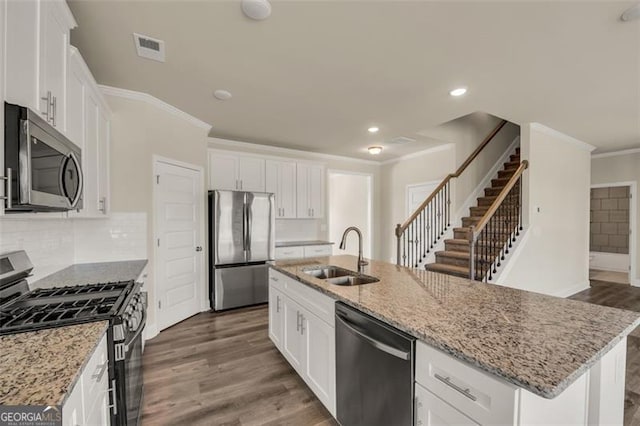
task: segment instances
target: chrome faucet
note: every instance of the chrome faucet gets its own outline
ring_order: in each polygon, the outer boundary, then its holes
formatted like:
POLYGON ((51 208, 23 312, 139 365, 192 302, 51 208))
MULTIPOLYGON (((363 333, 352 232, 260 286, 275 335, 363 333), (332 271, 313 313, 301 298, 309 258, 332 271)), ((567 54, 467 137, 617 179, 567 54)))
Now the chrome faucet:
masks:
POLYGON ((368 262, 363 260, 362 239, 362 234, 360 230, 356 226, 351 226, 346 229, 343 234, 339 248, 343 251, 346 247, 346 237, 350 231, 354 231, 357 233, 359 241, 358 256, 358 261, 357 270, 358 274, 362 274, 363 265, 364 266, 368 265, 368 262))

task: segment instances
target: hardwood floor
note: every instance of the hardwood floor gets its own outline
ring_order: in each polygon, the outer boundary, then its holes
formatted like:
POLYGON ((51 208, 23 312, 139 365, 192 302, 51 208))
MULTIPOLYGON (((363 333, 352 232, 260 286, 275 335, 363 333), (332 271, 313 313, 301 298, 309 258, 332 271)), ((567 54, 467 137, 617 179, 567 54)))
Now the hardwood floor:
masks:
MULTIPOLYGON (((266 305, 223 313, 201 313, 166 330, 147 343, 143 360, 145 389, 142 425, 337 425, 331 416, 273 345, 268 336, 268 313, 266 305)), ((640 288, 596 281, 592 281, 591 288, 575 295, 573 299, 640 312, 640 288)), ((625 426, 640 426, 640 327, 628 339, 625 417, 625 426)))
POLYGON ((336 425, 329 413, 276 349, 268 337, 268 313, 266 305, 218 314, 212 313, 201 313, 166 330, 146 344, 143 362, 145 388, 142 425, 336 425))
MULTIPOLYGON (((601 305, 625 309, 640 312, 640 288, 622 284, 591 280, 591 288, 570 297, 573 299, 601 305)), ((640 326, 628 336, 627 357, 626 384, 625 412, 625 426, 640 426, 640 326)))

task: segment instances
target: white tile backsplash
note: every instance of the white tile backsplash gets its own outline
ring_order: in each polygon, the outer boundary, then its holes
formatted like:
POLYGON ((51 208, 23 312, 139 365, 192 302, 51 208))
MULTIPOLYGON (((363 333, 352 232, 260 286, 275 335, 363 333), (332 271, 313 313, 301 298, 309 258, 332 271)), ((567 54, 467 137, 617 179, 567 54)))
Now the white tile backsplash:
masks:
POLYGON ((320 232, 321 222, 320 220, 312 219, 277 219, 275 222, 275 235, 276 241, 298 241, 324 239, 325 238, 322 232, 320 232))
POLYGON ((36 218, 0 217, 0 253, 17 250, 25 250, 34 264, 33 277, 28 281, 32 282, 75 263, 101 262, 147 258, 147 224, 146 213, 126 213, 112 212, 109 217, 104 219, 60 218, 36 218))

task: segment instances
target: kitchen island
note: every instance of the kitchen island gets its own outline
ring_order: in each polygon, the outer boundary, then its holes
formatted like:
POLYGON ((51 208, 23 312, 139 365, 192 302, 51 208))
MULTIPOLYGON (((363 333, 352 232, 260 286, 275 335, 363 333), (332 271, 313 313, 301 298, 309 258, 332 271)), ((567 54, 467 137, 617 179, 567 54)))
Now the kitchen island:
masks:
MULTIPOLYGON (((584 407, 584 423, 597 423, 622 416, 624 393, 624 359, 627 335, 640 324, 640 315, 636 313, 543 295, 421 270, 415 270, 372 260, 363 273, 379 278, 379 282, 356 286, 337 286, 303 272, 314 265, 334 265, 352 270, 356 269, 356 258, 352 256, 332 256, 321 258, 276 262, 274 270, 324 297, 340 301, 417 338, 416 381, 421 376, 420 355, 433 350, 433 356, 445 355, 463 368, 469 369, 466 375, 479 372, 514 390, 513 398, 520 406, 530 400, 530 406, 553 413, 548 401, 570 400, 575 407, 576 397, 584 407)), ((536 417, 524 415, 530 410, 514 409, 514 424, 520 424, 536 417)), ((478 414, 474 421, 483 424, 482 414, 478 414)), ((558 401, 555 408, 562 411, 558 401)))

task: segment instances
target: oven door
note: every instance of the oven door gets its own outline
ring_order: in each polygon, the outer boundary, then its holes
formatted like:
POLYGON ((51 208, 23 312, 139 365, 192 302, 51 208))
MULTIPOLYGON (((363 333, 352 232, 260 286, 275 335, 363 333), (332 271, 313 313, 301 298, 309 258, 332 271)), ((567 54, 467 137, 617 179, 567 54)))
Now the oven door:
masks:
POLYGON ((19 173, 19 204, 31 206, 48 210, 69 210, 81 207, 81 202, 83 179, 80 161, 80 150, 69 142, 54 137, 36 122, 24 120, 20 136, 19 173))
POLYGON ((139 327, 133 335, 127 338, 124 347, 125 357, 121 364, 121 374, 118 374, 119 378, 120 398, 118 410, 121 415, 120 420, 120 424, 132 426, 140 424, 142 409, 143 387, 142 355, 143 343, 143 332, 146 320, 146 312, 139 327))

